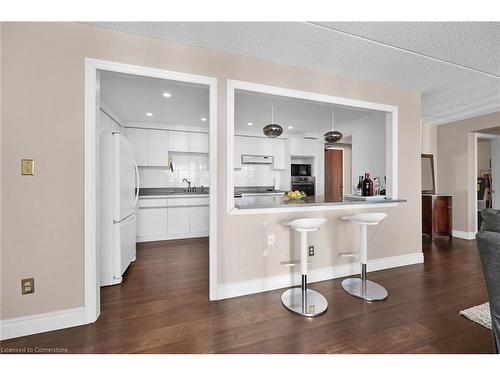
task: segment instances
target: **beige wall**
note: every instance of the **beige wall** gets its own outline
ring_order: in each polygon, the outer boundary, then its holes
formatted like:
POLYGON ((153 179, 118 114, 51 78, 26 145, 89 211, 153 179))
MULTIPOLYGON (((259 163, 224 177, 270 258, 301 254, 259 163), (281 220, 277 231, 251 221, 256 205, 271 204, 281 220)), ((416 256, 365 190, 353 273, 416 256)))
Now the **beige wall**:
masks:
POLYGON ((218 271, 219 283, 228 283, 286 273, 279 262, 290 257, 290 234, 282 225, 283 221, 302 216, 324 216, 331 220, 325 229, 313 235, 311 240, 317 248, 311 267, 324 267, 345 262, 337 254, 355 246, 356 237, 348 239, 343 231, 355 231, 337 218, 349 212, 226 216, 226 79, 236 79, 399 106, 399 196, 408 199, 408 203, 390 210, 389 217, 370 243, 370 259, 421 252, 420 169, 420 95, 380 85, 341 77, 323 72, 306 70, 260 60, 120 33, 81 24, 55 23, 8 23, 3 26, 2 35, 3 75, 2 94, 4 133, 2 142, 2 230, 2 319, 81 306, 84 302, 83 270, 84 240, 84 58, 89 57, 216 77, 218 81, 218 230, 219 242, 218 271), (19 159, 30 156, 37 160, 37 175, 29 178, 19 176, 19 159), (20 278, 34 275, 36 279, 36 294, 22 297, 19 291, 20 278), (265 234, 269 229, 276 232, 277 248, 270 249, 268 257, 262 257, 265 234))
POLYGON ((474 153, 475 147, 473 133, 483 129, 498 127, 500 123, 500 112, 489 114, 441 125, 437 126, 438 164, 437 168, 439 184, 439 192, 453 194, 453 229, 470 232, 475 232, 474 202, 477 198, 475 175, 475 157, 474 153))

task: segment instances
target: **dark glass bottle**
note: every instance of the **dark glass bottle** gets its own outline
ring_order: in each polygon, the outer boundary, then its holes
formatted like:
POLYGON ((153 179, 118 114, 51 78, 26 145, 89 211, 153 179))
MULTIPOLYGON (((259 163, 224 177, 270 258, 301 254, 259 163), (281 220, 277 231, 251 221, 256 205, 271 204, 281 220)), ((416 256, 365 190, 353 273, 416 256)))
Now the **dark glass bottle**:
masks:
POLYGON ((359 180, 356 190, 357 193, 361 195, 362 191, 363 181, 364 177, 363 176, 359 176, 359 180))
POLYGON ((365 173, 365 177, 362 184, 362 196, 373 196, 373 183, 371 179, 370 178, 370 173, 365 173))

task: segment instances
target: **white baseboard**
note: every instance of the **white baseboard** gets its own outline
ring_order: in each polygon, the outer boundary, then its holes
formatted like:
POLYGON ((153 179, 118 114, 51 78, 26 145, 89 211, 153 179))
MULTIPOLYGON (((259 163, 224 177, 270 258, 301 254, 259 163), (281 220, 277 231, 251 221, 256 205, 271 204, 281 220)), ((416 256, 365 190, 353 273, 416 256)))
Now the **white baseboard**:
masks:
MULTIPOLYGON (((300 274, 297 272, 290 274, 285 274, 267 277, 260 279, 255 279, 232 283, 220 284, 217 289, 217 299, 219 300, 284 288, 300 284, 300 274)), ((346 264, 310 270, 308 277, 308 282, 316 282, 354 275, 360 273, 360 267, 358 262, 354 262, 346 264)), ((423 253, 412 253, 404 255, 369 260, 367 267, 368 271, 374 271, 409 265, 423 263, 424 261, 423 253)))
POLYGON ((458 238, 464 239, 467 240, 471 240, 475 239, 476 232, 467 232, 453 229, 452 232, 452 236, 458 238))
POLYGON ((17 337, 72 327, 86 324, 85 319, 85 311, 84 307, 70 309, 60 310, 47 313, 25 316, 17 318, 8 319, 0 321, 0 340, 4 340, 17 337))

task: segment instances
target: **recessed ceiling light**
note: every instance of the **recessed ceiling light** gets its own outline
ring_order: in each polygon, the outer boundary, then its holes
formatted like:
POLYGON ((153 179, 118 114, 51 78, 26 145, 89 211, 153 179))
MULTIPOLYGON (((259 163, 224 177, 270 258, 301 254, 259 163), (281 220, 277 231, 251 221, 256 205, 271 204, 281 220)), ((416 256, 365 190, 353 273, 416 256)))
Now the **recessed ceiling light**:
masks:
POLYGON ((288 126, 288 129, 293 129, 293 126, 288 126))
POLYGON ((203 117, 201 119, 202 122, 206 122, 207 120, 207 118, 203 117))
POLYGON ((148 113, 147 111, 146 116, 151 117, 153 116, 153 113, 149 112, 148 113))
POLYGON ((169 92, 164 92, 163 95, 164 97, 169 98, 172 96, 169 92))
POLYGON ((253 124, 253 122, 248 122, 247 125, 252 126, 253 124))

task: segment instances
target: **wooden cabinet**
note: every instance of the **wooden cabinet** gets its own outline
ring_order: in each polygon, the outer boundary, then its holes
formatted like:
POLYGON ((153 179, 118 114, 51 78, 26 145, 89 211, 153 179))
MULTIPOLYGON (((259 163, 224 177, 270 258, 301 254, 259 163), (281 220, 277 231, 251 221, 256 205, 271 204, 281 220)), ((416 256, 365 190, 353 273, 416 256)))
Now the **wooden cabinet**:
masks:
POLYGON ((431 240, 436 236, 449 236, 451 239, 452 233, 452 196, 448 195, 430 194, 424 194, 422 197, 422 233, 431 236, 431 240))

